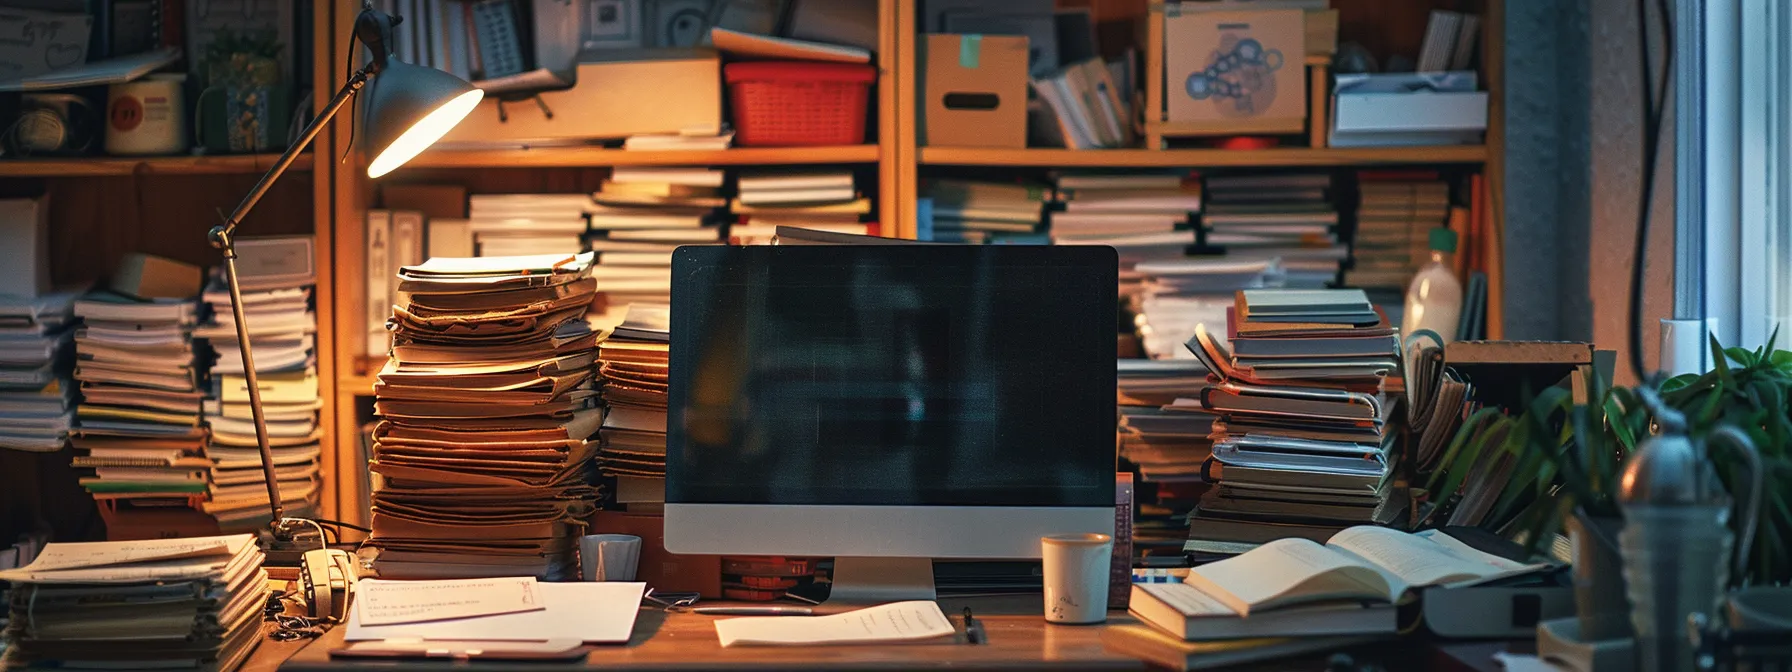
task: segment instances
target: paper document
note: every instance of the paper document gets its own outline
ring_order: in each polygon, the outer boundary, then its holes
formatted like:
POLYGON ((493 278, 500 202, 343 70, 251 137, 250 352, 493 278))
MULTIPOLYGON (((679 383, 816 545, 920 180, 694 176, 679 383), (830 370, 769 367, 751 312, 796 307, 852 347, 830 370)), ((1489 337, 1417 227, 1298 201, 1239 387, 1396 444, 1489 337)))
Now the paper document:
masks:
MULTIPOLYGON (((644 583, 610 582, 580 582, 576 583, 539 583, 535 585, 544 610, 418 623, 371 625, 363 620, 363 600, 358 596, 351 613, 344 638, 348 641, 418 639, 431 641, 450 640, 521 641, 576 640, 587 643, 624 643, 630 639, 645 587, 644 583)), ((440 583, 436 582, 397 582, 402 583, 440 583)), ((377 579, 358 584, 364 586, 377 579)))
POLYGON ((735 618, 716 621, 716 629, 722 646, 829 644, 916 640, 951 635, 954 631, 953 627, 934 601, 907 601, 878 606, 835 615, 808 617, 790 617, 784 616, 735 618))
POLYGON ((387 625, 537 611, 544 609, 534 577, 501 577, 484 579, 417 581, 384 581, 375 579, 360 581, 356 587, 355 609, 361 623, 368 625, 387 625))
POLYGON ((210 537, 165 539, 119 542, 90 542, 62 543, 49 546, 28 568, 35 572, 106 566, 151 561, 233 555, 234 546, 229 543, 231 537, 210 537))

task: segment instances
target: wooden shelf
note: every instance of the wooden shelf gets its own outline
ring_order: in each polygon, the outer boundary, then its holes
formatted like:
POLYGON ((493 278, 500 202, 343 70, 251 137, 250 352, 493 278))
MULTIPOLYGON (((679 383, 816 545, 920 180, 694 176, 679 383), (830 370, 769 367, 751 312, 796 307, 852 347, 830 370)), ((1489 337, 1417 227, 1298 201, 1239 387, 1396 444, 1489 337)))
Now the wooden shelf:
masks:
POLYGON ((681 165, 772 165, 878 163, 881 151, 876 144, 817 147, 735 148, 724 150, 636 151, 596 147, 577 147, 504 150, 428 151, 409 162, 405 167, 444 168, 520 168, 681 165))
POLYGON ((1396 164, 1443 164, 1480 163, 1487 159, 1485 146, 1441 146, 1434 147, 1294 148, 1277 148, 1254 150, 1190 149, 1151 150, 1144 149, 1073 150, 1040 148, 1016 149, 944 147, 924 147, 919 150, 922 164, 939 165, 1073 167, 1119 168, 1124 167, 1268 167, 1357 166, 1396 164))
POLYGON ((371 396, 376 380, 376 376, 372 374, 366 375, 347 374, 339 377, 338 382, 339 389, 342 393, 363 396, 371 396))
MULTIPOLYGON (((162 175, 209 174, 259 174, 269 169, 278 158, 278 154, 142 157, 88 157, 13 159, 0 159, 0 177, 59 177, 128 176, 140 172, 162 175)), ((313 162, 312 154, 304 153, 295 160, 291 170, 311 170, 313 162)))

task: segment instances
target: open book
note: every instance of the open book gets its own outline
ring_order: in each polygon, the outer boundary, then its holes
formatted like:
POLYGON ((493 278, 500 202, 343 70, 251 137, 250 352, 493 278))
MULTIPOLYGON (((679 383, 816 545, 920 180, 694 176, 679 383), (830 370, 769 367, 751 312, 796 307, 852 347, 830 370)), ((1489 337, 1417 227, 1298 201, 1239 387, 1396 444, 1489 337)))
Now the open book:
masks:
POLYGON ((1323 545, 1304 538, 1281 538, 1243 554, 1191 570, 1184 584, 1143 584, 1136 586, 1131 608, 1142 619, 1164 630, 1193 639, 1226 636, 1270 636, 1290 634, 1340 634, 1370 632, 1393 628, 1392 618, 1364 618, 1363 610, 1397 602, 1408 589, 1429 586, 1453 587, 1480 584, 1548 568, 1511 561, 1475 549, 1436 530, 1412 534, 1382 527, 1356 526, 1336 533, 1323 545))

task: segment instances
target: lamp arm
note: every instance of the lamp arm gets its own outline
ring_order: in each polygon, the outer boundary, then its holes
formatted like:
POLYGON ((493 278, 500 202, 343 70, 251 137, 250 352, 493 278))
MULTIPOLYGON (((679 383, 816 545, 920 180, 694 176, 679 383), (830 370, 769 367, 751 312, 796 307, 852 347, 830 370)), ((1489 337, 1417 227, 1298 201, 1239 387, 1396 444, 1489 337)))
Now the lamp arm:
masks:
POLYGON ((255 429, 257 442, 272 513, 271 525, 279 535, 284 517, 284 507, 277 483, 257 374, 254 362, 237 271, 234 230, 241 221, 291 165, 299 155, 366 84, 371 75, 370 68, 363 68, 354 74, 261 179, 223 224, 213 228, 209 234, 211 244, 222 251, 237 340, 255 429))

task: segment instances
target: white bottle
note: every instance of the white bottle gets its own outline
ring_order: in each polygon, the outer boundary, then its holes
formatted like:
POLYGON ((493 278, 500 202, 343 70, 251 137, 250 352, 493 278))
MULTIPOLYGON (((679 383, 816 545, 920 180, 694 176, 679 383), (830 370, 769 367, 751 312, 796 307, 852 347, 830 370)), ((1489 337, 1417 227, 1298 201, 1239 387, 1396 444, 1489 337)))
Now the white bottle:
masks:
POLYGON ((1402 344, 1406 343, 1409 336, 1416 331, 1424 329, 1437 333, 1445 344, 1454 340, 1457 333, 1463 298, 1462 285, 1451 269, 1450 256, 1455 252, 1457 241, 1455 231, 1439 228, 1430 230, 1431 261, 1418 270, 1407 291, 1401 331, 1402 344))

